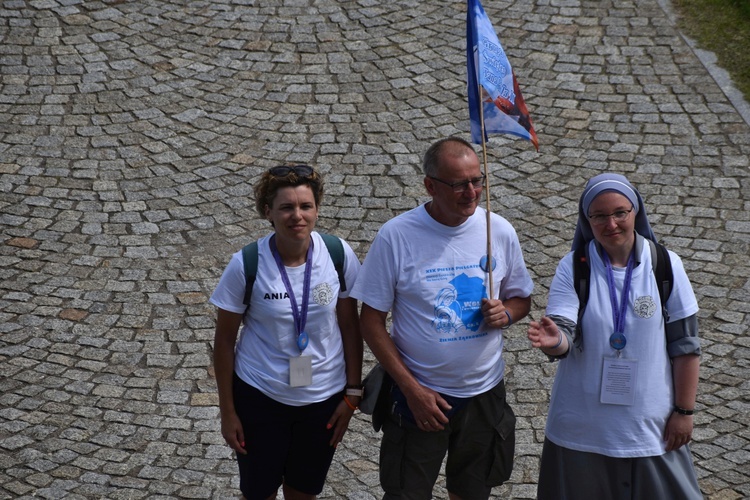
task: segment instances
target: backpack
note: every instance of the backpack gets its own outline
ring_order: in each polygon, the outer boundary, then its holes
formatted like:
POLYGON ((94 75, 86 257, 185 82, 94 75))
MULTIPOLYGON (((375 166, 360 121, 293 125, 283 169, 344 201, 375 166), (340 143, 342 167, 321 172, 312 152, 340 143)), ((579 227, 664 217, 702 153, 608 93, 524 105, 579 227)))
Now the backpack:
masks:
MULTIPOLYGON (((253 286, 256 278, 258 265, 258 244, 256 240, 242 248, 243 263, 246 280, 245 294, 243 303, 249 308, 253 286)), ((318 233, 324 241, 337 273, 341 291, 347 291, 344 273, 344 264, 345 260, 343 244, 339 238, 335 236, 323 233, 318 233)))
MULTIPOLYGON (((576 338, 574 344, 579 350, 583 350, 582 321, 589 296, 589 288, 590 268, 587 254, 588 244, 576 249, 573 256, 573 276, 574 284, 579 300, 578 320, 576 327, 576 338)), ((645 239, 650 245, 653 269, 657 283, 665 325, 669 318, 666 303, 671 293, 673 285, 673 273, 670 259, 666 247, 649 239, 645 239)))

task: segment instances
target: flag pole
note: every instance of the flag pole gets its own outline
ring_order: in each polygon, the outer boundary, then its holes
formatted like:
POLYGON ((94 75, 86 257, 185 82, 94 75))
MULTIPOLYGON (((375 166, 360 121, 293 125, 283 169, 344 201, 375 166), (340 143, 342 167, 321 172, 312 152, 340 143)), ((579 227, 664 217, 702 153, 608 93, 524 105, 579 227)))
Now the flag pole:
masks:
POLYGON ((489 298, 493 298, 493 265, 491 235, 491 218, 490 195, 490 180, 486 150, 486 137, 483 108, 482 91, 482 85, 478 83, 478 87, 479 103, 478 103, 481 128, 481 137, 483 164, 485 179, 486 219, 486 263, 487 269, 485 270, 488 274, 489 292, 488 294, 489 298))

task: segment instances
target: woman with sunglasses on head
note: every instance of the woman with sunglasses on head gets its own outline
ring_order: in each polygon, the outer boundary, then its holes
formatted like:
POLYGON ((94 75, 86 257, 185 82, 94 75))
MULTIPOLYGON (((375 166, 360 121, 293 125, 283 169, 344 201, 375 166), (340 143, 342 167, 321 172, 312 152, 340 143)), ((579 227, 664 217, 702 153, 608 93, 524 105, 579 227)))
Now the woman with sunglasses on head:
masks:
POLYGON ((266 171, 254 189, 258 213, 270 222, 275 231, 257 241, 257 269, 253 270, 241 251, 234 254, 210 300, 218 309, 214 351, 214 361, 219 397, 222 436, 236 453, 240 472, 240 489, 245 499, 274 499, 281 485, 285 499, 313 499, 321 492, 336 447, 341 441, 362 395, 361 380, 363 344, 359 329, 356 300, 348 296, 361 265, 351 247, 341 240, 330 243, 314 230, 323 193, 323 179, 310 166, 279 166, 266 171), (337 264, 333 249, 340 241, 339 253, 343 253, 343 264, 337 264), (250 275, 255 271, 254 282, 247 280, 246 271, 250 275))
POLYGON ((531 322, 527 333, 532 344, 552 359, 559 359, 547 420, 538 487, 538 499, 568 500, 665 498, 702 499, 688 445, 692 435, 699 367, 700 346, 697 334, 697 302, 680 258, 672 252, 660 252, 640 195, 624 176, 604 173, 589 180, 579 201, 579 214, 572 251, 561 260, 551 284, 545 318, 531 322), (582 304, 581 276, 583 268, 590 272, 587 282, 588 300, 582 304), (671 282, 671 293, 661 292, 659 286, 671 282), (671 264, 671 276, 664 272, 671 264))

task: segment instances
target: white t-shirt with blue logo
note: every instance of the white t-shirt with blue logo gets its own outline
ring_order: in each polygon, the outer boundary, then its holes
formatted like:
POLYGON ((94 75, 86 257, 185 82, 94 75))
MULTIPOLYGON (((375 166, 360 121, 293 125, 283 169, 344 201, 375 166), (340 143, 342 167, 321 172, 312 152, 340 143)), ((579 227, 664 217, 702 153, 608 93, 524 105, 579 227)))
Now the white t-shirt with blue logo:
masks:
MULTIPOLYGON (((405 364, 420 383, 438 392, 457 397, 470 397, 487 391, 499 383, 503 376, 504 364, 502 357, 503 338, 501 329, 487 329, 480 311, 482 297, 487 297, 488 277, 479 264, 486 255, 486 212, 480 208, 464 223, 456 227, 445 226, 434 220, 422 205, 389 221, 381 228, 368 253, 351 295, 379 311, 391 311, 393 322, 391 336, 405 364)), ((534 286, 526 269, 517 235, 510 223, 496 214, 491 215, 492 250, 496 264, 493 276, 494 298, 529 297, 534 286)))

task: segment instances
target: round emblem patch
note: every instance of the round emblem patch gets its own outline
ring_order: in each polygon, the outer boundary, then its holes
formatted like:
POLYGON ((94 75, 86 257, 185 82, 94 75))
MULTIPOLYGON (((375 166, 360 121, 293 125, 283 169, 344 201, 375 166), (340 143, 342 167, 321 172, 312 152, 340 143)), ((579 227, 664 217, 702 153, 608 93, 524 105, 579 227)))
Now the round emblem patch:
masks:
POLYGON ((651 296, 641 296, 636 299, 634 305, 634 313, 639 317, 645 319, 651 318, 656 311, 656 304, 651 296))
POLYGON ((312 291, 312 297, 314 302, 319 305, 328 305, 333 301, 334 297, 333 289, 331 287, 328 283, 322 283, 314 287, 312 291))

